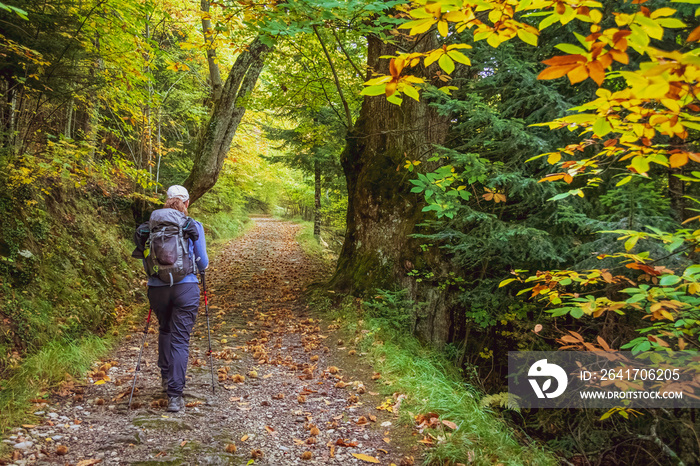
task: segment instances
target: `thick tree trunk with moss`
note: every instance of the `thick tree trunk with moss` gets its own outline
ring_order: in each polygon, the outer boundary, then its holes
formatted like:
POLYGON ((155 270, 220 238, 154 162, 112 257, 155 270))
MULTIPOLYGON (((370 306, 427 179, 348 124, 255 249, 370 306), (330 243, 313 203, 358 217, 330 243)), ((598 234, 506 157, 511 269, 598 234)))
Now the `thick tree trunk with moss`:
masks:
POLYGON ((247 50, 241 53, 236 60, 223 87, 220 97, 215 100, 209 121, 203 127, 199 137, 192 170, 184 184, 190 194, 190 201, 194 202, 215 185, 229 151, 233 138, 246 110, 239 99, 244 97, 253 90, 264 65, 264 61, 273 48, 263 43, 260 35, 250 45, 247 50))
MULTIPOLYGON (((448 118, 439 115, 422 100, 418 103, 406 97, 400 107, 390 103, 382 96, 365 98, 359 118, 347 138, 347 144, 341 159, 347 181, 348 197, 347 230, 343 247, 331 285, 335 290, 357 294, 372 293, 375 288, 407 288, 412 298, 429 300, 421 318, 416 320, 415 329, 425 339, 441 344, 449 340, 453 320, 449 305, 427 286, 423 287, 407 274, 411 270, 427 266, 430 261, 430 268, 443 267, 436 260, 421 252, 420 241, 410 238, 411 233, 416 233, 416 224, 425 219, 422 209, 421 197, 411 193, 410 174, 403 168, 407 160, 422 160, 424 167, 434 145, 444 143, 449 127, 448 118)), ((371 37, 368 46, 368 67, 387 75, 389 60, 378 57, 396 54, 396 47, 371 37)), ((436 44, 428 37, 424 37, 415 51, 432 49, 436 44)))

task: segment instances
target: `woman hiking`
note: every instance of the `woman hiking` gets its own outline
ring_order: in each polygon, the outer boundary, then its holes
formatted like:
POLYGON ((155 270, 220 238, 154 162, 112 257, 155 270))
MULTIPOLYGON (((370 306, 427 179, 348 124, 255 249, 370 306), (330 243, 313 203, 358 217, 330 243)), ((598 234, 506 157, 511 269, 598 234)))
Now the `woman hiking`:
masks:
POLYGON ((137 232, 149 238, 143 250, 144 266, 148 274, 148 296, 151 308, 159 320, 158 365, 161 371, 163 389, 168 395, 168 412, 177 412, 184 408, 183 392, 189 353, 189 340, 197 315, 200 299, 200 292, 196 272, 203 273, 208 266, 205 237, 202 224, 188 217, 189 195, 184 186, 174 185, 167 190, 167 200, 163 208, 153 212, 149 221, 138 228, 137 232))

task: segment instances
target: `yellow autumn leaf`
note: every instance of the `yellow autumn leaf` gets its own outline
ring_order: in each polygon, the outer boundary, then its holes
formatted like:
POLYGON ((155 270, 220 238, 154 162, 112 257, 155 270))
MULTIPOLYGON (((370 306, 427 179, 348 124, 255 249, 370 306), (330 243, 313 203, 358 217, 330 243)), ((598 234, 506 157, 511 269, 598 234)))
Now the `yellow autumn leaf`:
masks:
POLYGON ((365 461, 371 463, 380 463, 380 462, 377 458, 362 454, 354 453, 352 453, 352 456, 363 461, 365 461))

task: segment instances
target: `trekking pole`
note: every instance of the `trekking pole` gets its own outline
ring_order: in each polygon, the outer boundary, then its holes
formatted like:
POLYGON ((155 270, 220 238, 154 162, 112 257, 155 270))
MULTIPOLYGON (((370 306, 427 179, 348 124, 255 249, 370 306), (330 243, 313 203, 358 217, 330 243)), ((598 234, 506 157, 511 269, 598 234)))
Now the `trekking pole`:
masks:
POLYGON ((132 388, 129 400, 128 407, 130 409, 133 396, 135 389, 137 376, 140 371, 140 363, 142 355, 143 350, 147 336, 150 323, 151 317, 152 308, 149 308, 148 316, 146 322, 146 326, 144 330, 144 335, 137 362, 136 368, 135 370, 132 388))
POLYGON ((213 361, 211 345, 210 327, 208 309, 208 300, 207 296, 205 274, 203 270, 201 273, 203 293, 204 295, 205 311, 207 324, 208 340, 208 353, 210 360, 210 367, 212 383, 212 391, 215 395, 215 387, 213 367, 213 361))

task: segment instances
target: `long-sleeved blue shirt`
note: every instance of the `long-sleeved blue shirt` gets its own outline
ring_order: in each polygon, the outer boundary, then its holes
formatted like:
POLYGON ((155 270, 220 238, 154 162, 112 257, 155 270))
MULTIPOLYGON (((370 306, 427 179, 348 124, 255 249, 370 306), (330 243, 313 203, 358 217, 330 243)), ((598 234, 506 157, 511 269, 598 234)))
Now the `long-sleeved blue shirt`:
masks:
MULTIPOLYGON (((204 271, 208 266, 209 262, 206 250, 206 244, 203 227, 201 223, 195 220, 193 220, 199 234, 198 240, 193 242, 190 238, 188 241, 190 256, 194 257, 194 261, 197 271, 200 272, 204 271)), ((193 273, 188 275, 180 281, 173 283, 175 285, 185 283, 197 283, 198 279, 195 273, 193 273)), ((148 286, 170 286, 170 284, 163 281, 156 277, 149 277, 148 286)), ((145 261, 144 262, 144 268, 146 268, 145 261)))

